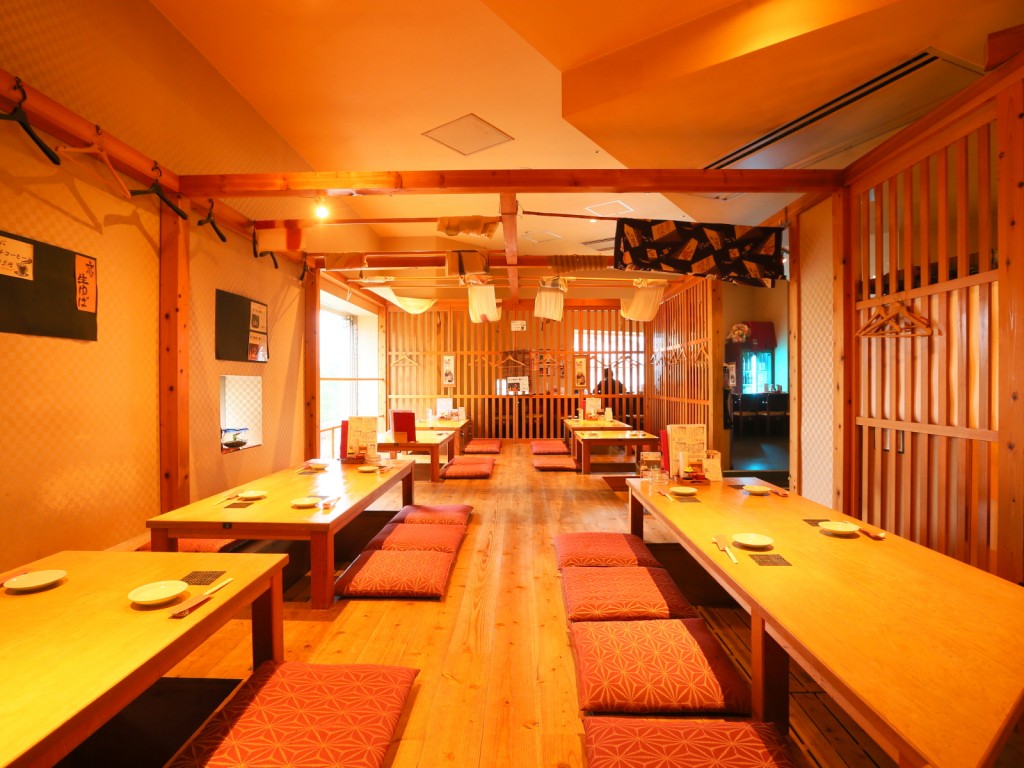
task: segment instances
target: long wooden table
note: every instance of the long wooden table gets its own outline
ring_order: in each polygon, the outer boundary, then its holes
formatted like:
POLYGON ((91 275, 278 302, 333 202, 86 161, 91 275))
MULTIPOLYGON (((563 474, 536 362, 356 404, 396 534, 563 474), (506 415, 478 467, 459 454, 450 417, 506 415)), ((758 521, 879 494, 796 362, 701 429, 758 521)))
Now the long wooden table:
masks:
POLYGON ((453 450, 454 432, 445 430, 421 430, 417 428, 415 441, 397 439, 394 432, 387 432, 378 436, 377 447, 380 452, 390 453, 393 458, 397 451, 424 452, 429 453, 430 463, 430 474, 432 482, 440 482, 440 451, 442 447, 446 447, 447 461, 451 461, 453 457, 453 450))
POLYGON ((630 448, 640 448, 644 446, 660 446, 660 437, 641 430, 575 430, 574 435, 574 456, 583 473, 588 475, 591 471, 591 452, 593 447, 602 446, 621 446, 628 452, 630 448))
POLYGON ((48 556, 2 576, 0 581, 20 572, 55 569, 66 570, 68 575, 54 586, 27 593, 0 588, 0 658, 4 662, 0 681, 0 764, 14 768, 52 766, 154 683, 229 620, 251 605, 253 665, 270 659, 283 661, 282 571, 287 555, 80 551, 67 551, 48 556), (183 600, 207 590, 206 586, 191 586, 186 594, 165 605, 147 606, 132 604, 127 595, 136 587, 157 581, 180 579, 195 570, 225 572, 216 580, 234 579, 186 617, 174 620, 169 616, 183 600))
POLYGON ((797 495, 752 496, 737 487, 743 484, 769 485, 752 478, 729 478, 724 482, 697 485, 696 502, 679 501, 660 495, 667 485, 655 486, 638 479, 628 479, 631 532, 642 535, 644 510, 665 523, 688 553, 751 614, 754 717, 784 724, 788 717, 788 660, 794 659, 902 766, 970 767, 991 765, 1024 711, 1024 588, 894 535, 878 541, 860 533, 843 537, 827 534, 808 520, 858 521, 797 495), (731 545, 738 565, 714 544, 711 537, 747 532, 766 535, 775 540, 770 550, 754 551, 731 545), (760 566, 751 555, 781 555, 790 565, 760 566))
POLYGON ((596 431, 609 430, 629 430, 632 426, 620 420, 599 418, 595 419, 580 419, 573 417, 567 417, 562 419, 563 429, 563 439, 572 450, 574 445, 574 433, 578 430, 596 431))
POLYGON ((392 461, 381 474, 360 472, 357 465, 332 462, 325 471, 289 468, 147 520, 153 551, 176 551, 178 538, 235 538, 265 540, 308 540, 310 544, 310 560, 311 604, 314 609, 327 609, 334 604, 334 535, 374 502, 400 482, 402 489, 402 504, 413 504, 413 461, 392 461), (294 499, 317 496, 337 500, 332 509, 294 507, 292 503, 294 499), (233 497, 241 490, 266 490, 266 498, 247 503, 233 497))
POLYGON ((460 455, 464 447, 472 438, 472 427, 470 419, 442 419, 438 418, 430 421, 424 420, 419 420, 415 422, 417 433, 421 430, 433 431, 438 430, 454 432, 453 448, 455 455, 460 455))

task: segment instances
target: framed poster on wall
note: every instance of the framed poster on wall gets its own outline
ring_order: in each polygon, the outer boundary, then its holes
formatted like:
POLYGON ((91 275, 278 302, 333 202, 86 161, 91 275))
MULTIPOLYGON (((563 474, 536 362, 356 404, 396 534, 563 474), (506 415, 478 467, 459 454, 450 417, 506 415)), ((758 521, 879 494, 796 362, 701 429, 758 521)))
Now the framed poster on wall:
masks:
POLYGON ((266 304, 229 292, 216 290, 215 334, 215 359, 223 360, 267 363, 269 358, 268 308, 266 304))

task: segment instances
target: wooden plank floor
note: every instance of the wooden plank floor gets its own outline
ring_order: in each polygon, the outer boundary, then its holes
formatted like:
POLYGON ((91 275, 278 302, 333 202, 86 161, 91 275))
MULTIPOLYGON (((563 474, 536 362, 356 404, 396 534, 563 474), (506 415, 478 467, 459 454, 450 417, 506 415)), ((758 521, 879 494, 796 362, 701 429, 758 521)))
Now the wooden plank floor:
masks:
MULTIPOLYGON (((402 600, 341 601, 328 611, 314 611, 300 600, 308 598, 308 580, 302 580, 288 592, 285 610, 285 658, 322 663, 379 663, 413 667, 421 670, 389 757, 392 768, 434 768, 438 766, 530 768, 584 766, 581 722, 552 538, 558 532, 591 530, 628 531, 625 493, 612 491, 600 477, 561 472, 536 472, 530 464, 529 445, 505 443, 491 479, 415 483, 418 503, 469 503, 476 507, 445 598, 441 602, 402 600)), ((796 754, 807 766, 894 766, 893 762, 797 667, 791 675, 792 743, 796 754)), ((227 626, 173 671, 175 676, 240 678, 248 674, 248 626, 239 619, 227 626)), ((703 615, 749 679, 749 632, 746 614, 738 608, 702 608, 703 615)), ((1018 738, 1007 748, 1000 766, 1023 765, 1018 738)), ((672 541, 654 520, 647 523, 645 537, 651 543, 672 541)), ((398 509, 398 493, 383 499, 375 508, 398 509)))

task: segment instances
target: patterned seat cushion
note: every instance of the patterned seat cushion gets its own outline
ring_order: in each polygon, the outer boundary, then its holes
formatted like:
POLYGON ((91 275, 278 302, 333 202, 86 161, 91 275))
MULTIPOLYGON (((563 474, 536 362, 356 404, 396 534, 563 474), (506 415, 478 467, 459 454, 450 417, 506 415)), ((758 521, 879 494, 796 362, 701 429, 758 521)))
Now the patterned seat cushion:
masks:
POLYGON ((477 454, 475 455, 460 455, 453 458, 449 463, 452 464, 488 464, 493 467, 496 461, 495 457, 491 455, 485 455, 477 454))
POLYGON ((794 768, 786 744, 771 724, 730 721, 702 721, 595 716, 583 718, 584 744, 588 768, 707 768, 711 766, 728 766, 732 768, 794 768))
POLYGON ((451 525, 435 524, 419 524, 389 523, 366 545, 365 550, 408 550, 456 553, 465 535, 465 528, 451 525))
POLYGON ((389 522, 392 523, 423 524, 466 525, 473 509, 472 505, 462 504, 430 505, 409 504, 404 506, 389 522))
POLYGON ((577 465, 574 459, 570 456, 550 455, 538 455, 534 457, 532 462, 535 469, 542 471, 577 471, 577 465))
POLYGON ((534 440, 530 443, 532 455, 564 455, 570 453, 569 449, 563 441, 555 439, 544 439, 540 440, 534 440))
POLYGON ((576 622, 570 624, 570 637, 576 668, 580 710, 594 712, 623 712, 642 713, 665 712, 724 712, 748 715, 750 707, 750 691, 721 646, 708 630, 702 619, 576 622))
POLYGON ((262 664, 169 763, 169 768, 236 768, 240 766, 303 766, 307 768, 328 768, 341 765, 362 768, 379 768, 383 764, 418 670, 370 664, 350 665, 325 665, 291 662, 262 664))
POLYGON ((397 550, 375 550, 361 552, 335 584, 335 594, 344 597, 396 597, 441 598, 444 594, 455 555, 441 552, 397 550))
POLYGON ((442 470, 442 476, 447 479, 460 479, 489 478, 493 470, 495 459, 490 456, 480 456, 476 457, 458 456, 442 470), (461 459, 472 459, 468 461, 458 461, 461 459))
POLYGON ((688 602, 667 572, 662 568, 634 567, 606 567, 600 568, 571 566, 562 569, 562 587, 567 616, 570 621, 620 620, 687 618, 698 618, 699 614, 688 602))
POLYGON ((553 539, 555 548, 558 569, 568 566, 630 566, 661 567, 640 537, 630 534, 603 532, 558 533, 553 539))
POLYGON ((501 440, 493 438, 477 438, 469 441, 463 449, 463 453, 468 454, 493 454, 500 453, 501 447, 501 440))

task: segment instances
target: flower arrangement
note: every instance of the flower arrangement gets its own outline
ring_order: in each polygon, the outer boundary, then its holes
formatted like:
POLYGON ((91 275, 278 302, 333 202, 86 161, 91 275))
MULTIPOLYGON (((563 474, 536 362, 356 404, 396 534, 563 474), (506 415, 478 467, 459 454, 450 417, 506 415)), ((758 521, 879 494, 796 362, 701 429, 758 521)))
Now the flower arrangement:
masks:
POLYGON ((738 343, 743 343, 749 340, 750 336, 750 327, 745 323, 735 323, 732 327, 728 335, 728 341, 738 343))

